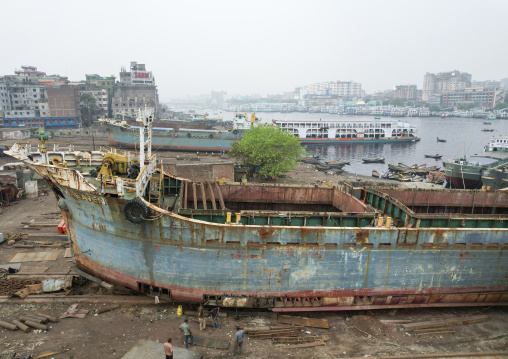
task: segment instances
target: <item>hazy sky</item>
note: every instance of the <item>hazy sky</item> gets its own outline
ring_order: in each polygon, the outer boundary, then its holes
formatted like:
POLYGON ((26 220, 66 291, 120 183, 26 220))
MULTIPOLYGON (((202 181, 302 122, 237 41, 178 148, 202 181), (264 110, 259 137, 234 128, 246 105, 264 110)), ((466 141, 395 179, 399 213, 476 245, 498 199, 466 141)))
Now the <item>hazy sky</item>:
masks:
POLYGON ((28 1, 24 0, 12 1, 3 0, 0 5, 2 24, 0 74, 11 74, 22 65, 32 65, 47 73, 68 76, 71 81, 84 80, 85 74, 96 73, 102 76, 117 75, 123 65, 128 68, 130 61, 145 63, 148 70, 153 72, 161 100, 224 90, 231 94, 276 94, 315 82, 342 80, 360 82, 367 92, 388 89, 400 84, 417 84, 421 89, 424 73, 457 70, 473 74, 473 80, 497 80, 508 77, 508 0, 419 0, 281 1, 277 0, 225 1, 218 0, 198 1, 94 1, 28 1))

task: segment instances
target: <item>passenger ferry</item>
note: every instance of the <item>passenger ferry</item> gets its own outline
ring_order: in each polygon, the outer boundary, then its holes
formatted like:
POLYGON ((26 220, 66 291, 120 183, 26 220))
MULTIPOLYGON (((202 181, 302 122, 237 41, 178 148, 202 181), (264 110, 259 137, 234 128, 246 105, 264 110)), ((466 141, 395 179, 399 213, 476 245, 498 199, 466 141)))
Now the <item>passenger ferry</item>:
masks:
POLYGON ((278 120, 273 120, 274 124, 280 127, 283 131, 291 133, 300 139, 301 143, 306 144, 341 143, 360 143, 367 142, 371 143, 378 142, 414 142, 418 140, 417 133, 417 128, 412 124, 391 119, 367 119, 365 120, 278 120))

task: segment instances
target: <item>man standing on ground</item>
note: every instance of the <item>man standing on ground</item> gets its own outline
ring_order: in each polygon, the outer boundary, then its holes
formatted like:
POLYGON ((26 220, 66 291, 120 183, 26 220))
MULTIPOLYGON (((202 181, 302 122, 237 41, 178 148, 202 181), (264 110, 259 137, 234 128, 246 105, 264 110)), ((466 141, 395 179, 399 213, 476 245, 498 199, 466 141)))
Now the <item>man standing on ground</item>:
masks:
POLYGON ((200 304, 198 311, 198 315, 199 327, 200 330, 204 330, 206 327, 206 319, 204 315, 204 311, 203 304, 200 304))
POLYGON ((170 337, 167 342, 168 343, 164 343, 164 347, 165 359, 173 359, 173 353, 172 340, 170 337))
POLYGON ((243 334, 243 330, 238 326, 236 326, 237 331, 235 337, 235 343, 233 351, 230 353, 233 355, 239 354, 240 355, 242 354, 243 334))
POLYGON ((193 336, 188 323, 188 319, 186 319, 183 321, 185 322, 180 325, 180 329, 184 334, 185 341, 184 342, 185 346, 188 350, 188 347, 189 349, 188 340, 190 336, 191 342, 190 344, 193 345, 193 336))
POLYGON ((219 315, 220 307, 216 307, 212 309, 210 313, 211 313, 211 317, 213 324, 213 329, 216 329, 216 325, 218 330, 220 327, 219 315))

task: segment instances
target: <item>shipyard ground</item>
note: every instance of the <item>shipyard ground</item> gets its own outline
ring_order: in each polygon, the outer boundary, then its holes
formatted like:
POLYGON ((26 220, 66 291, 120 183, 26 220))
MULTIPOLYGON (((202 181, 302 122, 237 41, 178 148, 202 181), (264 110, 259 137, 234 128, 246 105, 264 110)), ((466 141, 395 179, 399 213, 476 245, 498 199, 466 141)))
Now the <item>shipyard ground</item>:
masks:
MULTIPOLYGON (((328 312, 303 314, 308 317, 329 319, 330 329, 306 328, 302 335, 325 335, 330 338, 323 347, 291 349, 284 345, 274 345, 270 340, 255 340, 246 335, 242 358, 344 358, 383 355, 405 355, 476 352, 488 352, 508 350, 508 311, 506 307, 491 307, 392 309, 373 311, 328 312), (457 319, 486 314, 490 319, 482 323, 452 327, 456 334, 450 335, 418 336, 406 333, 399 326, 383 324, 380 320, 411 320, 415 322, 434 320, 457 319)), ((82 319, 74 318, 61 319, 58 323, 49 323, 50 328, 44 332, 32 331, 28 333, 0 328, 0 354, 16 352, 20 355, 29 352, 35 356, 50 352, 68 351, 50 356, 56 358, 120 358, 142 338, 162 343, 172 336, 175 347, 184 347, 179 327, 183 319, 177 316, 177 303, 162 302, 156 305, 153 299, 121 289, 108 290, 95 283, 85 282, 76 284, 68 295, 31 295, 24 299, 0 297, 0 320, 9 321, 30 313, 41 312, 55 316, 63 314, 71 304, 80 303, 80 307, 91 311, 82 319), (95 316, 95 310, 116 302, 120 303, 120 308, 95 316)), ((32 228, 23 222, 58 223, 59 217, 55 197, 50 193, 34 199, 23 199, 7 207, 0 207, 0 233, 24 233, 30 235, 29 240, 56 242, 51 236, 57 233, 56 227, 46 227, 32 228)), ((203 358, 216 358, 229 357, 236 324, 245 327, 264 327, 278 325, 275 313, 249 311, 237 319, 232 315, 221 319, 221 330, 213 330, 209 323, 205 331, 200 332, 195 318, 190 319, 192 331, 196 335, 231 341, 230 349, 214 349, 194 346, 192 349, 203 354, 203 358)), ((379 180, 348 175, 328 177, 302 164, 280 181, 286 183, 315 183, 325 181, 338 182, 341 178, 357 182, 381 182, 379 180)), ((64 258, 64 248, 58 248, 59 254, 55 261, 37 262, 24 262, 20 273, 41 270, 47 267, 42 274, 47 277, 69 272, 70 258, 64 258)), ((0 245, 0 264, 8 264, 16 253, 46 252, 49 248, 15 248, 5 242, 0 245)), ((84 146, 90 144, 90 137, 64 138, 59 142, 73 142, 84 146)), ((96 136, 96 144, 106 144, 104 137, 96 136)), ((184 304, 184 310, 196 310, 196 306, 184 304)), ((0 159, 0 165, 13 161, 5 157, 0 159)), ((171 153, 161 153, 168 158, 176 155, 171 153)))

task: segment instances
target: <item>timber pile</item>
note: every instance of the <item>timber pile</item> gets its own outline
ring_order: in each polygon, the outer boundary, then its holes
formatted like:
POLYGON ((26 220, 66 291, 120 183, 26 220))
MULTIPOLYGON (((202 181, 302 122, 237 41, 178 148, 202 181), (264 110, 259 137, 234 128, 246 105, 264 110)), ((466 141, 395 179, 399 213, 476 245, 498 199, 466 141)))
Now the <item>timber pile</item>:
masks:
POLYGON ((415 323, 402 324, 404 330, 408 332, 412 331, 428 329, 438 329, 436 328, 442 329, 445 327, 460 325, 474 324, 484 322, 488 320, 488 316, 475 316, 459 319, 453 319, 438 321, 431 321, 415 323))
POLYGON ((248 331, 249 338, 254 339, 271 339, 275 337, 295 337, 299 334, 297 333, 305 327, 302 326, 291 326, 287 327, 281 327, 277 329, 272 329, 264 330, 266 329, 258 330, 252 329, 248 331))
POLYGON ((277 319, 279 323, 286 324, 297 325, 301 325, 309 327, 321 328, 328 329, 329 325, 328 320, 324 319, 320 319, 308 318, 296 316, 282 315, 278 315, 277 319))

